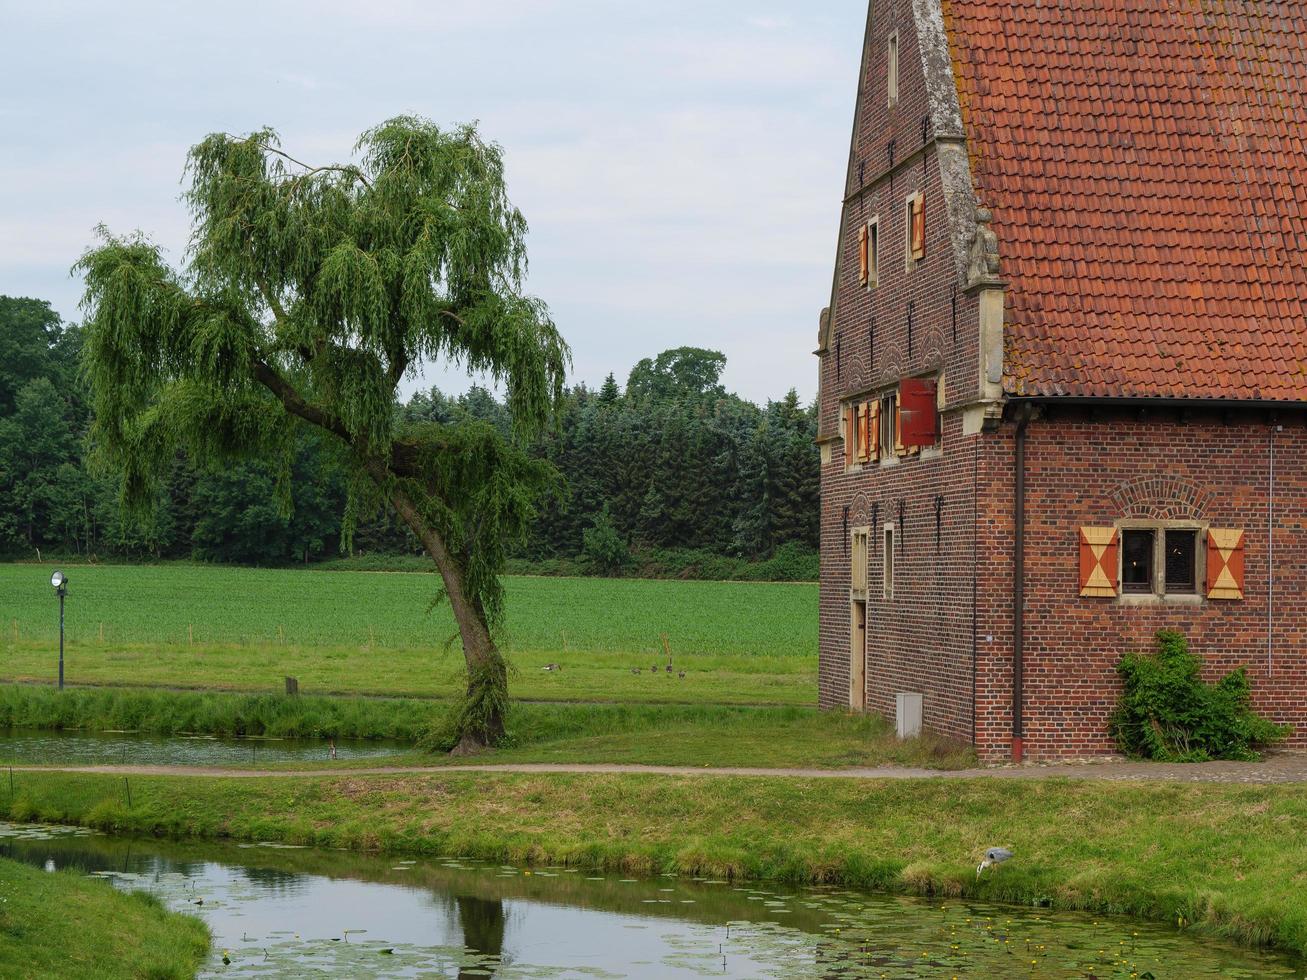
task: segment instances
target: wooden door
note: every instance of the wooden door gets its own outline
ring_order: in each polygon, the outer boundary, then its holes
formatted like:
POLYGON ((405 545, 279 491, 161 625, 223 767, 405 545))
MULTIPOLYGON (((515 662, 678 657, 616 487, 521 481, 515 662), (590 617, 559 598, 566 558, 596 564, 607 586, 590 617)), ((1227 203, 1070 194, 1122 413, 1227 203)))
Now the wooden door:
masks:
POLYGON ((866 602, 852 602, 850 649, 850 680, 849 703, 852 710, 862 712, 867 708, 866 690, 866 657, 867 609, 866 602))

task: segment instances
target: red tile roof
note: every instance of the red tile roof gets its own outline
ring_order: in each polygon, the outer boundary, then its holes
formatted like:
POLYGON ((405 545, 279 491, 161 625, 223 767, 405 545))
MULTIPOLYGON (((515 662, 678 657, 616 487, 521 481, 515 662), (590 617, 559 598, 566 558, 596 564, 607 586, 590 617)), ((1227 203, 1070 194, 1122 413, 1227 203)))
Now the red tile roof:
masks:
POLYGON ((1034 396, 1117 396, 1307 401, 1307 3, 1302 0, 943 0, 979 199, 992 209, 1009 295, 1006 387, 1011 394, 1034 396))

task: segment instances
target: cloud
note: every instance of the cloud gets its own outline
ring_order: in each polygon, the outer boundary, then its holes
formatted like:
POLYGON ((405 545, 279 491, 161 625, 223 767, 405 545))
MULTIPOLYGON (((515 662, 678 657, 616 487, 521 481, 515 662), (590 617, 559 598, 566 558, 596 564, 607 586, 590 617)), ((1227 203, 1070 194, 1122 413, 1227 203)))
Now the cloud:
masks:
MULTIPOLYGON (((792 385, 808 396, 816 389, 811 351, 817 312, 827 301, 866 0, 771 2, 761 7, 697 0, 374 0, 237 0, 206 6, 143 0, 118 6, 53 0, 6 10, 7 57, 0 65, 0 115, 7 127, 0 161, 0 290, 49 297, 66 317, 75 317, 80 285, 66 275, 101 220, 122 233, 141 227, 182 260, 189 224, 179 184, 187 148, 206 133, 274 126, 295 156, 320 162, 347 158, 360 131, 390 116, 414 112, 445 123, 479 118, 484 134, 505 146, 511 194, 532 223, 530 289, 547 301, 576 352, 576 378, 596 385, 610 370, 623 378, 636 359, 685 342, 722 349, 730 360, 726 380, 751 398, 777 397, 792 385)), ((427 376, 457 386, 455 378, 435 365, 427 376)))

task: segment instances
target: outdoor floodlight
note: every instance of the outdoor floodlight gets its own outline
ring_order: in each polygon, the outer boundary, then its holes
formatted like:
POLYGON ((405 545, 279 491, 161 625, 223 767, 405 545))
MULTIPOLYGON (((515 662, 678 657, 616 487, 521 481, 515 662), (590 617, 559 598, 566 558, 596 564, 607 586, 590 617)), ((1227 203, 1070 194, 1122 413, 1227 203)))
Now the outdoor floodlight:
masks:
POLYGON ((60 637, 59 648, 58 680, 58 689, 62 690, 64 685, 64 604, 67 591, 68 578, 62 571, 56 570, 51 577, 51 585, 55 590, 59 600, 60 609, 59 622, 60 637))

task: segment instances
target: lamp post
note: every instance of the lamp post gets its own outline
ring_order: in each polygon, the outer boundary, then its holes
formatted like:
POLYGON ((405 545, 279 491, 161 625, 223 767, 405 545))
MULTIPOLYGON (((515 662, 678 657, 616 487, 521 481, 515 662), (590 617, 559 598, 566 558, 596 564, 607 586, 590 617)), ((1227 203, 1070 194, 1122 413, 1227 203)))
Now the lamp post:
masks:
POLYGON ((64 687, 64 602, 67 592, 68 578, 60 571, 55 571, 51 578, 51 583, 59 599, 59 653, 58 676, 58 688, 61 692, 64 687))

